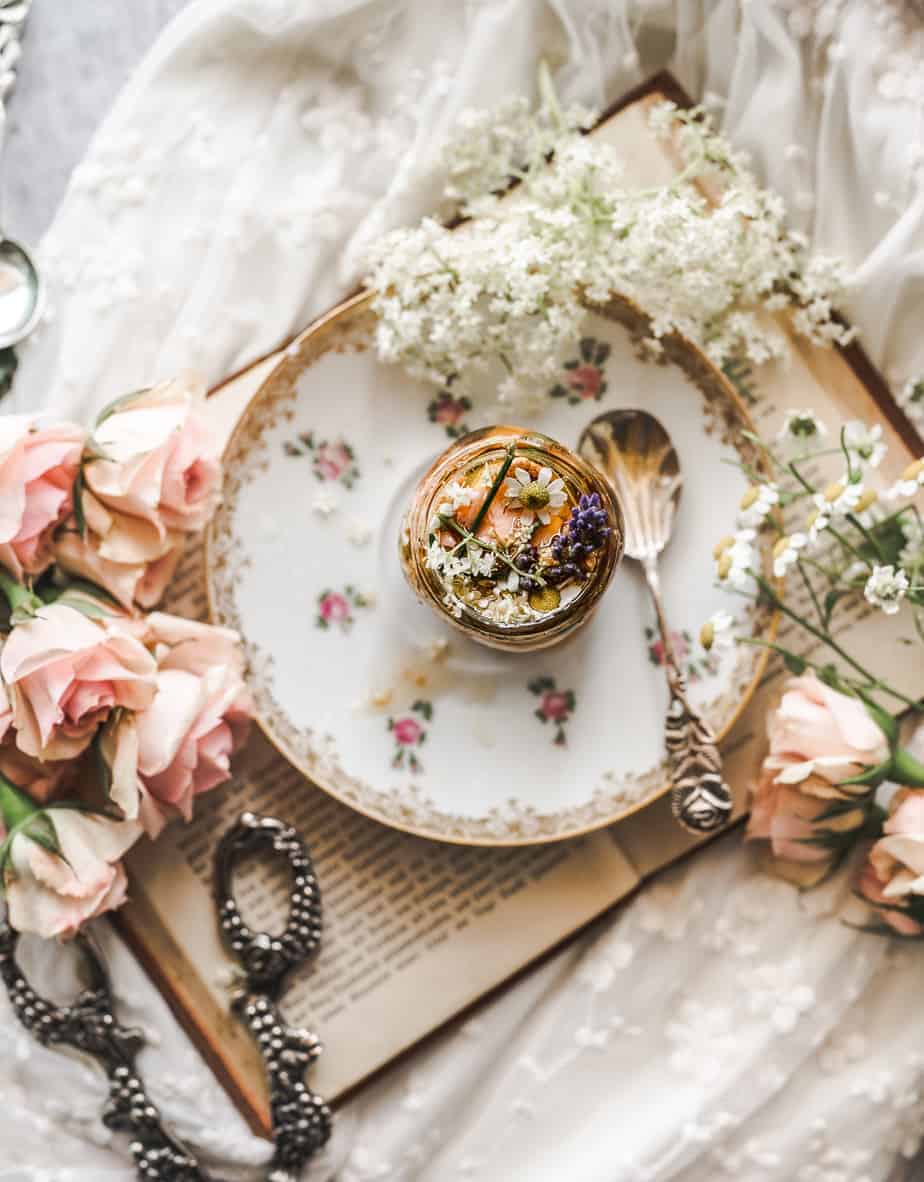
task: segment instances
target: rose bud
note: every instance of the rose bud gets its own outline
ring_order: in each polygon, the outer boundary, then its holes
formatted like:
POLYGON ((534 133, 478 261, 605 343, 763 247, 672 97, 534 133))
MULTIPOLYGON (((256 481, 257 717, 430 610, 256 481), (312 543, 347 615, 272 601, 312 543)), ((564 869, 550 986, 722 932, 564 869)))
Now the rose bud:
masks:
POLYGON ((876 908, 882 920, 899 934, 915 937, 924 933, 924 792, 906 788, 895 793, 890 803, 889 816, 883 826, 883 836, 872 845, 859 878, 858 887, 860 894, 876 908))
POLYGON ((84 433, 79 427, 66 423, 43 427, 36 426, 32 416, 0 416, 0 563, 17 579, 41 573, 52 561, 52 536, 56 528, 72 511, 72 494, 84 441, 84 433))
POLYGON ((75 934, 84 922, 121 905, 126 896, 127 878, 119 860, 143 832, 138 823, 119 821, 71 807, 50 806, 38 809, 24 794, 0 780, 0 806, 7 831, 13 834, 5 853, 2 875, 10 925, 19 931, 35 933, 43 937, 66 938, 75 934))

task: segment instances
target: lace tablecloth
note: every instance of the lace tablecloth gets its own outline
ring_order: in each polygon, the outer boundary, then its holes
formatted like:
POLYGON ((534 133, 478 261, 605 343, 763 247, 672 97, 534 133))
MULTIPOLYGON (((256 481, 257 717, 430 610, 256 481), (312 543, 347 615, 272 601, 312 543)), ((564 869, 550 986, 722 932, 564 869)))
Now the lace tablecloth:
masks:
MULTIPOLYGON (((200 0, 176 19, 138 71, 80 165, 41 253, 54 290, 49 322, 25 351, 13 403, 20 408, 53 402, 71 415, 87 415, 117 394, 191 365, 215 380, 298 328, 357 281, 364 246, 380 231, 432 208, 439 190, 437 147, 459 109, 531 89, 537 59, 546 55, 565 98, 602 105, 665 63, 715 113, 736 142, 752 151, 759 172, 787 198, 795 225, 851 261, 857 282, 849 311, 894 387, 924 369, 924 27, 919 6, 897 0, 676 0, 310 0, 200 0)), ((923 1175, 912 1163, 924 1131, 924 1027, 915 1017, 924 989, 924 953, 853 930, 835 917, 849 887, 842 878, 808 896, 761 876, 736 834, 654 884, 619 914, 365 1092, 340 1114, 333 1143, 310 1177, 345 1182, 571 1178, 572 1182, 876 1182, 923 1175)), ((0 1182, 33 1178, 109 1182, 133 1177, 97 1120, 103 1088, 94 1073, 34 1046, 11 1018, 0 1002, 0 1182)), ((127 952, 107 933, 107 949, 124 1014, 152 1032, 144 1065, 153 1093, 180 1130, 229 1176, 265 1157, 127 952)))

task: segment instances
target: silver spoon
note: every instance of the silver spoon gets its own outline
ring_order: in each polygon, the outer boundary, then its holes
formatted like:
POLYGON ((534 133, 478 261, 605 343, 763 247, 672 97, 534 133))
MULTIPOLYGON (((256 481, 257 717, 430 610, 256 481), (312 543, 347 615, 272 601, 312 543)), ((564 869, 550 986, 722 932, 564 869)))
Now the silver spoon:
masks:
POLYGON ((671 801, 673 815, 683 827, 697 834, 714 832, 728 821, 732 808, 732 795, 722 776, 722 765, 713 730, 689 702, 685 678, 677 661, 663 606, 657 560, 670 538, 683 484, 679 460, 667 431, 655 417, 643 410, 618 410, 598 415, 583 431, 577 448, 581 456, 607 476, 621 501, 625 518, 625 554, 641 564, 654 603, 665 658, 664 663, 671 697, 665 727, 665 739, 672 776, 671 801))
MULTIPOLYGON (((39 270, 27 249, 0 230, 0 348, 7 348, 20 342, 34 330, 42 314, 44 294, 39 270)), ((4 101, 13 83, 20 54, 20 41, 32 0, 0 0, 0 154, 5 146, 6 136, 4 101)))

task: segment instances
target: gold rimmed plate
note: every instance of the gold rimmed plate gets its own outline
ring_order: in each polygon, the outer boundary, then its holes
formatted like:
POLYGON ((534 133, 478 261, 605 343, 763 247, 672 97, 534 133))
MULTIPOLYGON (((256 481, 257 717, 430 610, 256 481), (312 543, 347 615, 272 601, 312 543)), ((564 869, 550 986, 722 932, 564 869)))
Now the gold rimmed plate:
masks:
MULTIPOLYGON (((513 846, 569 838, 617 821, 668 788, 662 736, 666 691, 654 621, 638 572, 621 569, 587 629, 558 647, 531 654, 493 652, 468 640, 415 600, 400 573, 397 541, 401 518, 420 472, 452 438, 497 420, 502 413, 491 388, 467 397, 418 385, 376 359, 370 297, 363 293, 321 318, 292 345, 246 407, 227 445, 224 500, 207 534, 206 571, 212 618, 242 633, 260 726, 280 752, 316 784, 358 811, 402 830, 449 842, 513 846)), ((728 380, 697 349, 671 338, 657 364, 637 346, 646 324, 635 308, 618 302, 588 316, 587 332, 542 394, 530 425, 573 448, 586 424, 602 410, 642 405, 670 429, 685 471, 684 503, 661 569, 667 603, 695 703, 722 737, 743 709, 764 669, 766 651, 745 644, 706 654, 695 640, 702 622, 719 608, 733 611, 738 636, 766 635, 772 621, 746 599, 732 599, 714 584, 712 549, 717 538, 734 530, 737 507, 747 482, 733 461, 757 464, 748 410, 728 380)))

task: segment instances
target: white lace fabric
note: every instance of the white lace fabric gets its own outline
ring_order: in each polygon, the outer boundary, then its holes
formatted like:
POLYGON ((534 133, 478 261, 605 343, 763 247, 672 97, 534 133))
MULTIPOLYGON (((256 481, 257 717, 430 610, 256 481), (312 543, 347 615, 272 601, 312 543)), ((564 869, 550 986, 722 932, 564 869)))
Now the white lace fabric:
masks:
MULTIPOLYGON (((459 110, 532 89, 538 57, 549 58, 564 98, 602 106, 663 64, 712 109, 734 141, 752 151, 758 172, 787 198, 795 224, 851 262, 857 282, 849 309, 869 351, 896 387, 924 369, 920 314, 924 292, 924 25, 916 7, 896 0, 675 0, 437 0, 201 0, 175 20, 129 84, 81 164, 40 253, 53 290, 50 321, 24 350, 10 410, 48 405, 85 419, 113 396, 191 366, 215 380, 288 336, 356 283, 369 238, 434 207, 441 185, 434 164, 441 138, 459 110)), ((808 896, 763 876, 736 833, 662 878, 556 958, 373 1084, 339 1112, 332 1144, 308 1176, 342 1182, 447 1182, 452 1179, 597 1182, 883 1182, 912 1176, 924 1126, 924 1027, 916 1018, 924 988, 924 949, 853 930, 837 917, 850 886, 843 876, 808 896)), ((123 1182, 134 1174, 97 1119, 104 1088, 96 1073, 32 1042, 0 1002, 0 1182, 123 1182)), ((144 1026, 152 1040, 141 1062, 155 1100, 223 1178, 256 1178, 267 1148, 252 1137, 135 962, 105 926, 101 933, 124 1020, 144 1026)))

